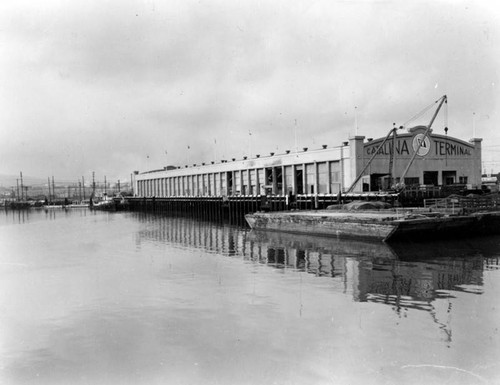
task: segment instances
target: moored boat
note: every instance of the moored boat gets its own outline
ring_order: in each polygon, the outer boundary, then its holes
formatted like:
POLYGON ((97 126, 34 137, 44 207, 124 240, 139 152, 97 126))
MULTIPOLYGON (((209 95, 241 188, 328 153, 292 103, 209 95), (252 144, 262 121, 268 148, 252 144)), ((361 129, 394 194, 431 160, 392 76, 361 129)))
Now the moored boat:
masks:
POLYGON ((89 205, 90 209, 99 210, 111 211, 115 211, 116 209, 116 205, 114 199, 106 195, 108 194, 102 194, 104 195, 98 198, 97 198, 92 194, 89 205))
POLYGON ((90 206, 91 209, 98 210, 114 211, 116 209, 115 204, 116 203, 112 200, 107 200, 105 201, 101 201, 93 202, 90 206))
POLYGON ((78 203, 73 203, 69 205, 65 206, 68 208, 89 208, 90 202, 91 201, 85 200, 87 201, 82 201, 78 203))

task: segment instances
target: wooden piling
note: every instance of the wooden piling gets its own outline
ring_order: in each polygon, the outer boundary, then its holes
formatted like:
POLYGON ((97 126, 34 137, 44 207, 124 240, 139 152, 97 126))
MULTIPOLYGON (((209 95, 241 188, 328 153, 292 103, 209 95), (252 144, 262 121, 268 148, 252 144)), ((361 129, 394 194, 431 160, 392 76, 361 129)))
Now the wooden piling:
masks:
POLYGON ((263 196, 259 195, 251 196, 203 197, 128 197, 129 208, 134 211, 151 212, 161 215, 185 217, 196 219, 215 221, 227 221, 233 224, 246 226, 245 214, 263 211, 271 211, 306 210, 323 209, 332 204, 338 203, 336 195, 299 195, 295 196, 275 195, 263 196))

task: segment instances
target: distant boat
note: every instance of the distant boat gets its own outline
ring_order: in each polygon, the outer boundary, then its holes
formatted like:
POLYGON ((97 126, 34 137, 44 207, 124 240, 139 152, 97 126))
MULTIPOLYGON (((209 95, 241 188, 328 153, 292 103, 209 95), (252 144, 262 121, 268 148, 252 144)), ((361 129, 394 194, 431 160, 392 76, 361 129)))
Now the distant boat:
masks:
POLYGON ((66 208, 89 208, 90 202, 91 201, 85 200, 78 203, 73 203, 66 206, 66 208))
POLYGON ((105 192, 100 198, 96 198, 93 193, 90 199, 89 208, 92 209, 96 210, 115 211, 116 209, 116 204, 113 198, 110 198, 105 192))
POLYGON ((64 205, 58 205, 52 204, 54 205, 44 205, 42 206, 45 211, 49 210, 58 209, 64 209, 68 206, 64 205))

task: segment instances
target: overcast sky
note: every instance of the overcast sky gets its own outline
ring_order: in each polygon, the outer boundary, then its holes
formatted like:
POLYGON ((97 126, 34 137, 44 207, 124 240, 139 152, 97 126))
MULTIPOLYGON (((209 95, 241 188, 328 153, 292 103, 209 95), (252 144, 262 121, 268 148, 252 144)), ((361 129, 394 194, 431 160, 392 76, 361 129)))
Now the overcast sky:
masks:
POLYGON ((500 7, 492 1, 317 1, 153 0, 19 1, 1 0, 0 9, 0 174, 22 174, 73 181, 96 172, 96 179, 127 180, 133 170, 145 171, 171 164, 183 165, 293 149, 297 147, 319 148, 323 143, 334 147, 355 133, 356 120, 359 136, 384 137, 395 121, 399 126, 444 94, 448 94, 448 112, 440 115, 433 126, 436 133, 443 133, 445 123, 449 128, 448 134, 468 141, 473 135, 483 138, 485 168, 500 171, 500 139, 499 93, 500 43, 500 7))

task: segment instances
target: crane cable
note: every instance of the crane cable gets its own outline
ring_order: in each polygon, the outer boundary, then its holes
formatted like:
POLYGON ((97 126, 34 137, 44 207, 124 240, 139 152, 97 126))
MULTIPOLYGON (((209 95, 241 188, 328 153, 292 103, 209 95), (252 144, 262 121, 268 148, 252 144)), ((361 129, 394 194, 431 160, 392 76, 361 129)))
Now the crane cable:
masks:
POLYGON ((409 123, 417 119, 423 115, 434 106, 434 105, 440 101, 440 99, 439 99, 434 102, 430 104, 407 121, 400 127, 406 127, 408 124, 409 123))
POLYGON ((414 152, 409 162, 400 178, 402 182, 402 189, 404 189, 404 180, 419 150, 423 142, 427 136, 436 117, 440 110, 442 106, 447 100, 447 96, 445 95, 438 100, 439 104, 435 112, 434 113, 432 118, 427 126, 422 138, 418 143, 418 144, 417 148, 414 148, 414 152))
POLYGON ((446 98, 444 109, 444 129, 447 134, 448 131, 448 105, 447 100, 446 98))

